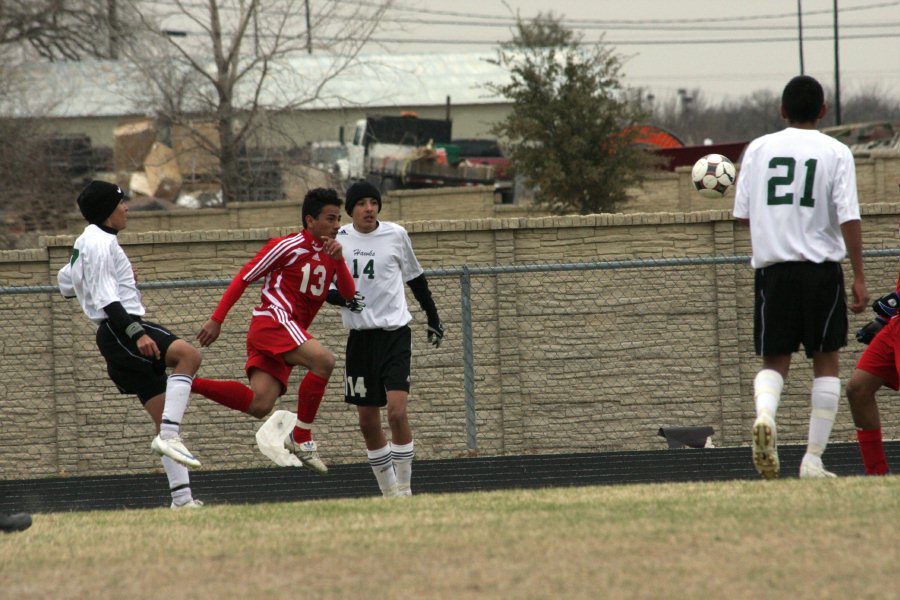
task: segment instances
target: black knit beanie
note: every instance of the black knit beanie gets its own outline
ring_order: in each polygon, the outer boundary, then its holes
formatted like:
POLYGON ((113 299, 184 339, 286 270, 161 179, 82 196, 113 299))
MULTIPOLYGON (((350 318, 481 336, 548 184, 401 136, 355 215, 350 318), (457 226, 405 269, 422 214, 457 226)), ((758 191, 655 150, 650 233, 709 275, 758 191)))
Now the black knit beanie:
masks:
POLYGON ((382 200, 381 195, 377 187, 366 181, 358 181, 351 185, 346 192, 346 198, 345 207, 348 214, 352 216, 353 208, 357 201, 364 198, 372 198, 376 200, 378 205, 378 212, 380 212, 382 207, 382 200))
POLYGON ((113 212, 125 196, 123 192, 117 185, 98 180, 93 180, 82 190, 77 199, 77 203, 82 214, 89 223, 96 224, 102 224, 113 212))

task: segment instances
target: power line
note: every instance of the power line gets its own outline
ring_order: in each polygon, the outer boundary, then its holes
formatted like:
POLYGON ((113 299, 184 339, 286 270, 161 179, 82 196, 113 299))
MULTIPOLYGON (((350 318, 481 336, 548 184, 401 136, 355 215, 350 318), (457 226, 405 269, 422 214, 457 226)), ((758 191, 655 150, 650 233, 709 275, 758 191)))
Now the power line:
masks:
MULTIPOLYGON (((665 26, 646 24, 625 25, 593 24, 580 22, 577 29, 588 30, 643 31, 686 31, 697 32, 697 25, 675 25, 665 26)), ((473 21, 457 21, 394 17, 385 17, 381 21, 393 23, 424 25, 480 27, 494 28, 504 27, 514 27, 516 22, 502 23, 496 23, 473 21)), ((742 25, 730 26, 729 30, 749 31, 796 30, 796 24, 786 25, 742 25)), ((893 27, 900 26, 900 22, 859 23, 842 25, 842 29, 867 29, 893 27)), ((831 30, 833 26, 829 24, 814 24, 803 27, 806 29, 824 29, 831 30)))
MULTIPOLYGON (((698 23, 696 17, 675 19, 593 19, 589 18, 561 19, 561 23, 568 27, 581 29, 602 27, 611 28, 627 28, 632 25, 635 29, 653 28, 658 29, 660 25, 673 24, 684 24, 696 30, 698 23)), ((498 15, 435 9, 430 9, 394 4, 389 10, 416 14, 461 17, 465 21, 425 22, 425 24, 478 25, 478 21, 495 21, 497 26, 515 26, 517 19, 512 15, 498 15)), ((744 23, 748 21, 787 19, 796 19, 796 12, 755 15, 713 16, 704 16, 702 23, 744 23)), ((894 0, 856 6, 839 8, 839 14, 872 10, 900 5, 900 0, 894 0)), ((341 4, 345 5, 349 4, 373 8, 382 8, 385 3, 366 0, 342 0, 341 4)), ((804 16, 825 15, 832 15, 832 9, 804 10, 804 16)), ((163 0, 143 0, 142 4, 148 4, 173 8, 170 2, 163 0)), ((198 1, 188 2, 181 3, 188 8, 206 9, 207 5, 198 1)), ((260 6, 260 14, 269 13, 284 16, 291 16, 284 10, 269 10, 260 6)), ((219 11, 243 11, 239 6, 219 6, 219 11)), ((403 17, 384 16, 382 21, 413 22, 417 21, 403 21, 403 17)), ((524 17, 523 21, 529 21, 530 17, 524 17)))
MULTIPOLYGON (((609 40, 583 41, 583 45, 634 46, 675 45, 693 45, 763 43, 796 43, 796 37, 769 37, 765 38, 670 39, 662 40, 609 40)), ((478 45, 498 45, 509 42, 502 40, 472 40, 421 38, 385 38, 374 36, 369 40, 375 43, 407 44, 478 45)), ((886 32, 882 33, 841 35, 841 40, 860 39, 895 39, 900 33, 896 32, 886 32)), ((832 41, 832 36, 812 36, 803 38, 806 41, 832 41)), ((329 38, 329 41, 340 41, 342 38, 329 38)))
MULTIPOLYGON (((484 19, 499 19, 516 23, 515 17, 510 16, 482 14, 467 12, 419 8, 396 4, 390 7, 394 10, 419 14, 440 15, 484 19)), ((697 25, 697 19, 693 17, 680 19, 642 19, 614 20, 581 18, 577 19, 562 19, 563 24, 580 25, 585 23, 606 24, 650 24, 683 23, 697 25)), ((789 18, 796 19, 796 11, 786 13, 780 13, 757 15, 725 16, 704 16, 703 23, 718 23, 737 22, 741 23, 751 20, 768 20, 789 18)), ((900 5, 900 0, 894 0, 850 7, 838 8, 840 14, 870 10, 900 5)), ((380 6, 381 3, 364 0, 344 0, 344 3, 372 7, 380 6)), ((820 10, 804 11, 804 15, 832 15, 832 9, 822 9, 820 10)))

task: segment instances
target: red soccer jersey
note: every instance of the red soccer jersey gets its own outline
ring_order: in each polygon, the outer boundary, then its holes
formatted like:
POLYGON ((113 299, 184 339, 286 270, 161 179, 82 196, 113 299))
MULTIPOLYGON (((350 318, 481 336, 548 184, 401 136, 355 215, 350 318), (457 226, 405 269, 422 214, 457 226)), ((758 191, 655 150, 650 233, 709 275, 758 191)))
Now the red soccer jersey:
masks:
POLYGON ((212 316, 213 320, 222 323, 230 310, 250 283, 262 279, 261 303, 253 310, 253 316, 267 316, 275 318, 275 311, 284 311, 304 329, 308 328, 326 298, 331 283, 337 274, 338 288, 344 298, 351 298, 355 292, 352 279, 343 260, 337 261, 324 253, 321 242, 313 237, 307 230, 272 239, 239 271, 224 294, 212 316), (346 288, 349 281, 350 289, 346 288))

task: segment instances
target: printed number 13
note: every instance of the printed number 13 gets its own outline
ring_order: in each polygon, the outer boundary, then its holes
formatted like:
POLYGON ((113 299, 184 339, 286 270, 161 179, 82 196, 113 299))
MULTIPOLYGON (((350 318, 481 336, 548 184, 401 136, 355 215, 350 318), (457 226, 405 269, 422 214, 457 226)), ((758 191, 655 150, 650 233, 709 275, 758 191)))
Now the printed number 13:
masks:
POLYGON ((326 283, 325 279, 327 272, 324 266, 318 264, 314 270, 308 262, 301 267, 301 271, 303 276, 299 288, 302 293, 309 293, 315 296, 320 296, 324 293, 326 283), (316 279, 311 282, 311 276, 316 279))
MULTIPOLYGON (((793 204, 794 194, 790 192, 782 195, 777 194, 777 186, 790 186, 794 183, 796 160, 792 157, 773 157, 768 164, 769 169, 776 169, 783 166, 787 168, 787 172, 783 175, 769 177, 768 184, 767 204, 776 205, 793 204)), ((806 168, 803 195, 800 199, 800 205, 806 207, 813 207, 815 201, 812 194, 817 164, 817 159, 808 159, 804 164, 806 168)))

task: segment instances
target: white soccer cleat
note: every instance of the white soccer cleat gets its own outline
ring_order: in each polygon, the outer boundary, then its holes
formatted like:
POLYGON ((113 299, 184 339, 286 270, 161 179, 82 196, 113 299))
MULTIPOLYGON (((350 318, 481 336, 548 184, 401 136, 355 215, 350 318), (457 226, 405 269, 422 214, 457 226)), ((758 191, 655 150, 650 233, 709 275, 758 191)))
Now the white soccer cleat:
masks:
POLYGON ((189 510, 198 509, 203 507, 203 502, 197 499, 193 499, 184 504, 178 505, 173 501, 170 507, 173 510, 189 510))
POLYGON ((764 479, 775 479, 779 477, 780 464, 777 449, 777 435, 775 422, 772 417, 765 413, 758 416, 753 425, 752 432, 752 452, 753 462, 757 470, 764 479))
POLYGON ((316 442, 312 440, 301 443, 295 443, 292 437, 292 433, 288 433, 285 437, 283 441, 284 448, 299 458, 303 467, 308 469, 318 474, 325 474, 329 471, 327 467, 318 455, 316 442))
POLYGON ((163 440, 158 434, 151 443, 151 449, 158 454, 162 456, 166 456, 190 468, 200 468, 202 463, 184 446, 183 442, 179 436, 163 440))
POLYGON ((396 491, 395 496, 412 496, 411 485, 408 483, 404 484, 398 483, 396 487, 396 491))
POLYGON ((296 415, 290 411, 280 410, 274 412, 257 431, 256 435, 257 445, 261 453, 274 462, 277 466, 296 467, 304 466, 299 458, 285 448, 285 437, 291 433, 297 422, 296 415))
POLYGON ((826 470, 821 462, 816 463, 816 461, 804 458, 801 463, 799 474, 800 479, 837 478, 836 474, 826 470))

